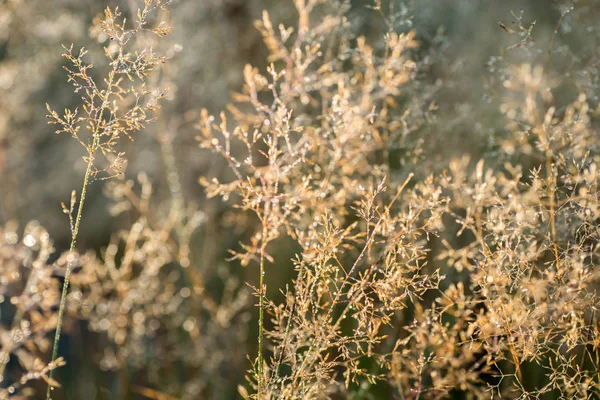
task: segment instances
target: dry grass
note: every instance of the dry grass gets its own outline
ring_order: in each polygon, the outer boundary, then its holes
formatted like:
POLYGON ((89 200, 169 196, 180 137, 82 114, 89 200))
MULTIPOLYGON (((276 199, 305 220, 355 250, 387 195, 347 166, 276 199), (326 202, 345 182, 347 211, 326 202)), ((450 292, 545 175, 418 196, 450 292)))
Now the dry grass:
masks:
MULTIPOLYGON (((92 36, 111 38, 104 50, 109 64, 99 79, 85 60, 85 52, 66 48, 68 78, 82 100, 80 108, 58 113, 49 108, 49 119, 84 148, 86 169, 82 189, 63 210, 71 222, 70 250, 57 255, 45 230, 32 222, 21 236, 12 222, 0 229, 0 298, 11 322, 0 329, 0 398, 32 398, 29 382, 41 379, 48 384, 47 399, 58 384, 51 371, 65 364, 58 347, 62 326, 73 329, 81 321, 102 339, 97 367, 104 371, 143 371, 145 376, 132 384, 134 394, 156 399, 215 398, 231 381, 227 375, 248 373, 237 393, 247 399, 395 398, 404 399, 477 398, 597 398, 600 394, 600 334, 597 311, 600 199, 598 170, 597 104, 576 80, 572 96, 564 88, 572 81, 552 71, 560 28, 571 9, 563 9, 545 47, 536 48, 536 24, 514 12, 514 24, 500 23, 499 33, 518 37, 504 51, 519 52, 518 63, 511 64, 507 55, 489 61, 495 70, 486 85, 494 89, 501 119, 488 153, 454 158, 440 173, 427 171, 421 162, 436 136, 427 127, 436 126, 438 81, 425 92, 421 72, 431 60, 420 52, 417 31, 395 32, 402 14, 375 0, 370 10, 378 15, 384 35, 359 36, 349 18, 350 2, 331 0, 294 0, 297 18, 293 27, 277 24, 266 10, 256 25, 268 50, 266 71, 248 64, 243 70, 244 86, 218 119, 202 109, 197 127, 200 157, 215 153, 228 167, 228 174, 199 178, 208 198, 220 196, 231 210, 223 219, 246 235, 231 251, 229 263, 213 268, 194 255, 194 235, 204 231, 203 245, 210 250, 214 221, 182 194, 180 170, 168 135, 158 134, 169 196, 164 202, 155 198, 153 182, 143 172, 134 180, 126 177, 126 160, 121 141, 146 128, 164 95, 158 88, 171 79, 169 68, 160 76, 150 75, 166 59, 156 53, 170 28, 161 19, 171 1, 147 0, 132 24, 111 8, 93 24, 92 36), (125 216, 132 222, 99 251, 77 251, 77 237, 86 224, 84 202, 91 182, 102 181, 114 215, 125 216), (238 264, 255 274, 245 287, 233 269, 238 264), (292 276, 276 288, 266 287, 272 276, 292 276), (256 297, 256 320, 250 318, 252 294, 256 297)), ((587 68, 583 56, 569 68, 587 68)), ((131 396, 126 387, 118 393, 119 399, 131 396)))

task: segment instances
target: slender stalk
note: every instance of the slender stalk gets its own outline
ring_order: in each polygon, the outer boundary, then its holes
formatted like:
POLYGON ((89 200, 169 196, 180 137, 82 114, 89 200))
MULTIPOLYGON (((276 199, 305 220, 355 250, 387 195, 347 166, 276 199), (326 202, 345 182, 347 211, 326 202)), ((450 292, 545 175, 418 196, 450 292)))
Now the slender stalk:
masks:
MULTIPOLYGON (((72 228, 72 239, 70 245, 69 253, 61 295, 58 317, 57 326, 54 339, 51 362, 55 361, 58 353, 58 347, 61 333, 65 307, 69 284, 70 275, 72 271, 75 258, 74 254, 85 202, 87 191, 89 185, 93 170, 94 155, 99 144, 99 135, 100 123, 97 123, 93 132, 93 138, 91 146, 89 150, 86 170, 84 178, 77 213, 74 224, 72 228)), ((115 76, 111 73, 108 87, 105 98, 99 111, 97 121, 102 121, 109 97, 111 93, 110 89, 115 76)), ((51 400, 52 385, 48 385, 46 396, 46 400, 51 400)), ((50 381, 52 381, 54 371, 52 369, 49 374, 50 381)))
MULTIPOLYGON (((161 37, 169 33, 170 28, 161 24, 154 28, 148 28, 148 14, 158 8, 165 10, 172 0, 146 0, 144 10, 138 10, 137 23, 133 29, 125 30, 126 17, 121 24, 114 22, 121 15, 117 8, 114 12, 107 8, 105 12, 106 20, 100 25, 105 33, 118 43, 118 53, 114 58, 107 52, 112 69, 104 81, 107 89, 99 90, 94 79, 86 73, 92 64, 84 66, 81 59, 86 53, 82 47, 78 56, 73 56, 71 46, 64 55, 74 64, 75 70, 69 70, 69 81, 73 82, 77 91, 84 90, 88 98, 83 100, 87 118, 76 118, 77 111, 66 113, 65 119, 60 118, 57 113, 50 110, 51 124, 61 124, 64 128, 55 132, 68 132, 85 147, 88 155, 87 166, 83 181, 76 217, 72 216, 72 203, 69 213, 72 236, 60 301, 57 324, 52 351, 52 363, 56 360, 66 304, 69 282, 75 259, 75 251, 88 187, 95 172, 94 157, 99 148, 104 153, 116 153, 114 146, 120 135, 129 135, 129 131, 139 131, 143 126, 143 122, 147 122, 145 111, 154 109, 151 105, 141 106, 139 98, 149 93, 145 91, 141 94, 133 88, 126 90, 120 86, 121 78, 116 78, 117 75, 126 74, 131 79, 131 74, 135 73, 145 87, 145 78, 155 65, 164 62, 164 58, 156 56, 151 49, 142 51, 135 62, 136 67, 131 67, 130 53, 124 50, 131 38, 141 31, 151 32, 161 37), (109 101, 114 93, 121 101, 127 94, 135 96, 135 101, 128 112, 122 115, 118 124, 114 125, 118 107, 109 101), (84 143, 79 137, 77 132, 80 126, 73 126, 85 120, 92 126, 89 130, 92 135, 91 143, 84 143), (104 119, 107 109, 111 116, 107 124, 104 119), (119 69, 123 64, 127 67, 125 71, 119 69), (101 103, 96 107, 96 99, 100 99, 101 103)), ((46 400, 51 400, 52 384, 48 384, 46 400)), ((51 369, 48 381, 53 382, 51 369)), ((155 100, 164 98, 160 93, 155 100)))
POLYGON ((553 171, 551 150, 546 151, 546 162, 547 178, 550 184, 549 202, 550 212, 550 224, 553 250, 558 278, 561 279, 563 272, 561 269, 560 260, 560 256, 558 244, 556 225, 556 207, 555 203, 556 191, 556 178, 553 171))
POLYGON ((552 51, 554 46, 555 40, 559 32, 559 29, 565 14, 566 13, 561 13, 560 17, 553 32, 547 52, 547 58, 545 66, 545 70, 548 71, 551 63, 551 59, 552 51))
MULTIPOLYGON (((266 222, 263 218, 263 230, 260 253, 259 282, 259 318, 258 347, 257 364, 258 362, 257 371, 258 377, 257 381, 258 391, 257 389, 258 399, 261 399, 263 388, 263 366, 264 362, 263 349, 264 335, 263 331, 264 325, 264 298, 265 294, 264 285, 264 278, 265 274, 264 265, 266 241, 265 239, 267 234, 266 222)), ((265 218, 268 218, 268 202, 265 211, 265 218)))
MULTIPOLYGON (((556 178, 552 169, 552 151, 548 141, 548 147, 546 150, 546 165, 547 177, 551 184, 549 198, 550 196, 550 220, 553 250, 558 276, 560 280, 562 277, 562 272, 560 266, 560 261, 559 250, 557 241, 556 222, 556 209, 555 202, 556 182, 556 178)), ((551 56, 555 41, 558 34, 560 26, 563 20, 565 13, 561 13, 551 38, 547 53, 547 58, 545 68, 546 72, 549 72, 551 61, 551 56)), ((545 129, 543 131, 547 140, 547 135, 545 129)))
MULTIPOLYGON (((61 333, 64 313, 65 308, 70 276, 73 266, 75 258, 73 254, 75 249, 87 191, 92 173, 94 154, 98 142, 97 135, 94 135, 91 151, 88 157, 88 162, 84 179, 78 208, 73 230, 66 270, 62 289, 57 326, 55 334, 51 361, 57 360, 58 346, 61 333)), ((52 386, 48 384, 46 399, 51 400, 51 394, 52 386)), ((51 370, 49 374, 50 380, 52 380, 54 370, 51 370)))

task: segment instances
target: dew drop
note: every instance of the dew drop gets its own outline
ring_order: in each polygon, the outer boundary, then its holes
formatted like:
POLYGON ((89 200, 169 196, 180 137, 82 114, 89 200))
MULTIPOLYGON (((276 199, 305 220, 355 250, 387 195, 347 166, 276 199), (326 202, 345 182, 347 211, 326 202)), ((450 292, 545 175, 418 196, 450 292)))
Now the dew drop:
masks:
POLYGON ((36 243, 37 242, 34 236, 30 234, 24 237, 23 242, 27 247, 33 247, 36 243))

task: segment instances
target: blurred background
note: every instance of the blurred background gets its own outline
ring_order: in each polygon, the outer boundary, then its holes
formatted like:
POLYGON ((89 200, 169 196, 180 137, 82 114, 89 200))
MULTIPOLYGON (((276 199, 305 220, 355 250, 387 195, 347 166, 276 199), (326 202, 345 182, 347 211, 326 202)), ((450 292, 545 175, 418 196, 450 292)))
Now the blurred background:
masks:
MULTIPOLYGON (((122 146, 129 159, 124 181, 92 183, 77 248, 102 256, 116 231, 129 229, 139 216, 134 209, 115 215, 120 202, 116 187, 125 181, 136 191, 146 182, 153 182, 151 202, 158 211, 175 200, 192 210, 195 222, 187 234, 190 270, 203 277, 209 300, 216 305, 193 313, 217 312, 218 304, 237 302, 217 325, 207 323, 197 331, 203 346, 173 350, 177 339, 154 343, 151 337, 144 337, 142 346, 157 349, 164 345, 165 351, 128 352, 125 361, 109 362, 123 344, 99 328, 75 317, 69 319, 60 349, 68 364, 56 373, 64 388, 57 390, 54 399, 123 399, 164 398, 150 389, 159 388, 165 392, 185 393, 184 398, 234 399, 250 363, 245 355, 255 353, 256 311, 244 281, 255 284, 256 271, 227 260, 229 250, 249 235, 252 223, 231 225, 231 206, 217 198, 207 200, 197 179, 202 176, 226 176, 226 162, 198 148, 195 127, 202 107, 214 114, 226 108, 233 92, 241 90, 243 65, 249 63, 264 71, 266 50, 253 23, 267 8, 274 23, 295 26, 297 17, 292 0, 174 0, 168 19, 173 31, 156 50, 168 57, 156 80, 168 92, 157 122, 122 146)), ((395 14, 396 31, 415 30, 421 47, 413 53, 419 67, 417 80, 406 88, 404 99, 408 108, 433 110, 430 122, 415 134, 422 150, 412 165, 401 165, 422 177, 445 169, 450 159, 465 154, 501 161, 498 144, 505 132, 499 104, 507 65, 526 61, 544 64, 548 46, 561 15, 562 19, 554 45, 552 71, 557 78, 576 73, 561 89, 569 100, 583 90, 594 107, 598 105, 599 74, 598 69, 599 5, 598 1, 504 0, 395 0, 383 4, 395 14), (536 22, 530 36, 526 31, 536 22)), ((87 47, 94 68, 106 68, 102 51, 107 39, 90 30, 94 18, 107 6, 120 8, 124 15, 135 15, 139 0, 1 0, 0 5, 0 225, 17 220, 21 226, 34 219, 48 230, 58 254, 68 248, 70 237, 68 220, 61 210, 61 202, 68 203, 72 189, 79 190, 85 166, 81 147, 65 135, 56 135, 46 119, 46 102, 56 111, 79 104, 65 76, 61 44, 87 47)), ((352 0, 348 17, 356 35, 365 35, 376 48, 386 30, 369 0, 352 0)), ((289 280, 292 272, 280 265, 267 281, 272 296, 289 280)), ((283 245, 279 253, 293 255, 294 248, 283 245)), ((189 320, 185 318, 172 322, 182 324, 189 320)), ((38 395, 46 390, 41 384, 38 395)))

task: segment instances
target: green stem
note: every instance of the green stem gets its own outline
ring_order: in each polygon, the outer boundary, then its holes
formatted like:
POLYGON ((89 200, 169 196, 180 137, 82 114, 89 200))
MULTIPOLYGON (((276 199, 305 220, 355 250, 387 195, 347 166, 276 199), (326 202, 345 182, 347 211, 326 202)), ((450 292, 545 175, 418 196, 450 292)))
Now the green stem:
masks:
MULTIPOLYGON (((263 356, 263 335, 264 313, 264 277, 265 273, 264 268, 264 244, 261 249, 260 265, 259 292, 259 326, 258 349, 258 355, 257 359, 258 367, 257 369, 258 373, 258 399, 261 399, 263 387, 263 365, 264 361, 263 356)), ((263 238, 264 241, 264 235, 263 238)))
MULTIPOLYGON (((65 275, 65 279, 63 283, 59 309, 57 326, 55 334, 51 361, 55 361, 58 353, 58 346, 62 328, 63 318, 65 308, 70 276, 74 262, 74 253, 84 206, 87 190, 90 180, 92 174, 94 155, 98 142, 98 135, 94 133, 94 137, 88 158, 88 162, 84 178, 83 185, 75 222, 72 233, 72 237, 65 275)), ((46 400, 51 400, 52 385, 48 385, 46 397, 46 400)), ((50 381, 52 381, 54 370, 50 370, 49 375, 50 381)), ((102 119, 103 110, 101 111, 99 120, 102 119)))
POLYGON ((267 228, 270 211, 270 202, 266 202, 263 217, 261 218, 262 224, 262 232, 260 253, 259 280, 259 326, 258 339, 257 372, 258 376, 257 381, 258 390, 257 391, 258 399, 260 400, 262 396, 264 383, 263 380, 263 366, 264 362, 263 349, 264 336, 263 332, 264 324, 264 307, 265 289, 264 282, 265 272, 264 265, 266 248, 268 241, 266 240, 268 232, 267 228))

